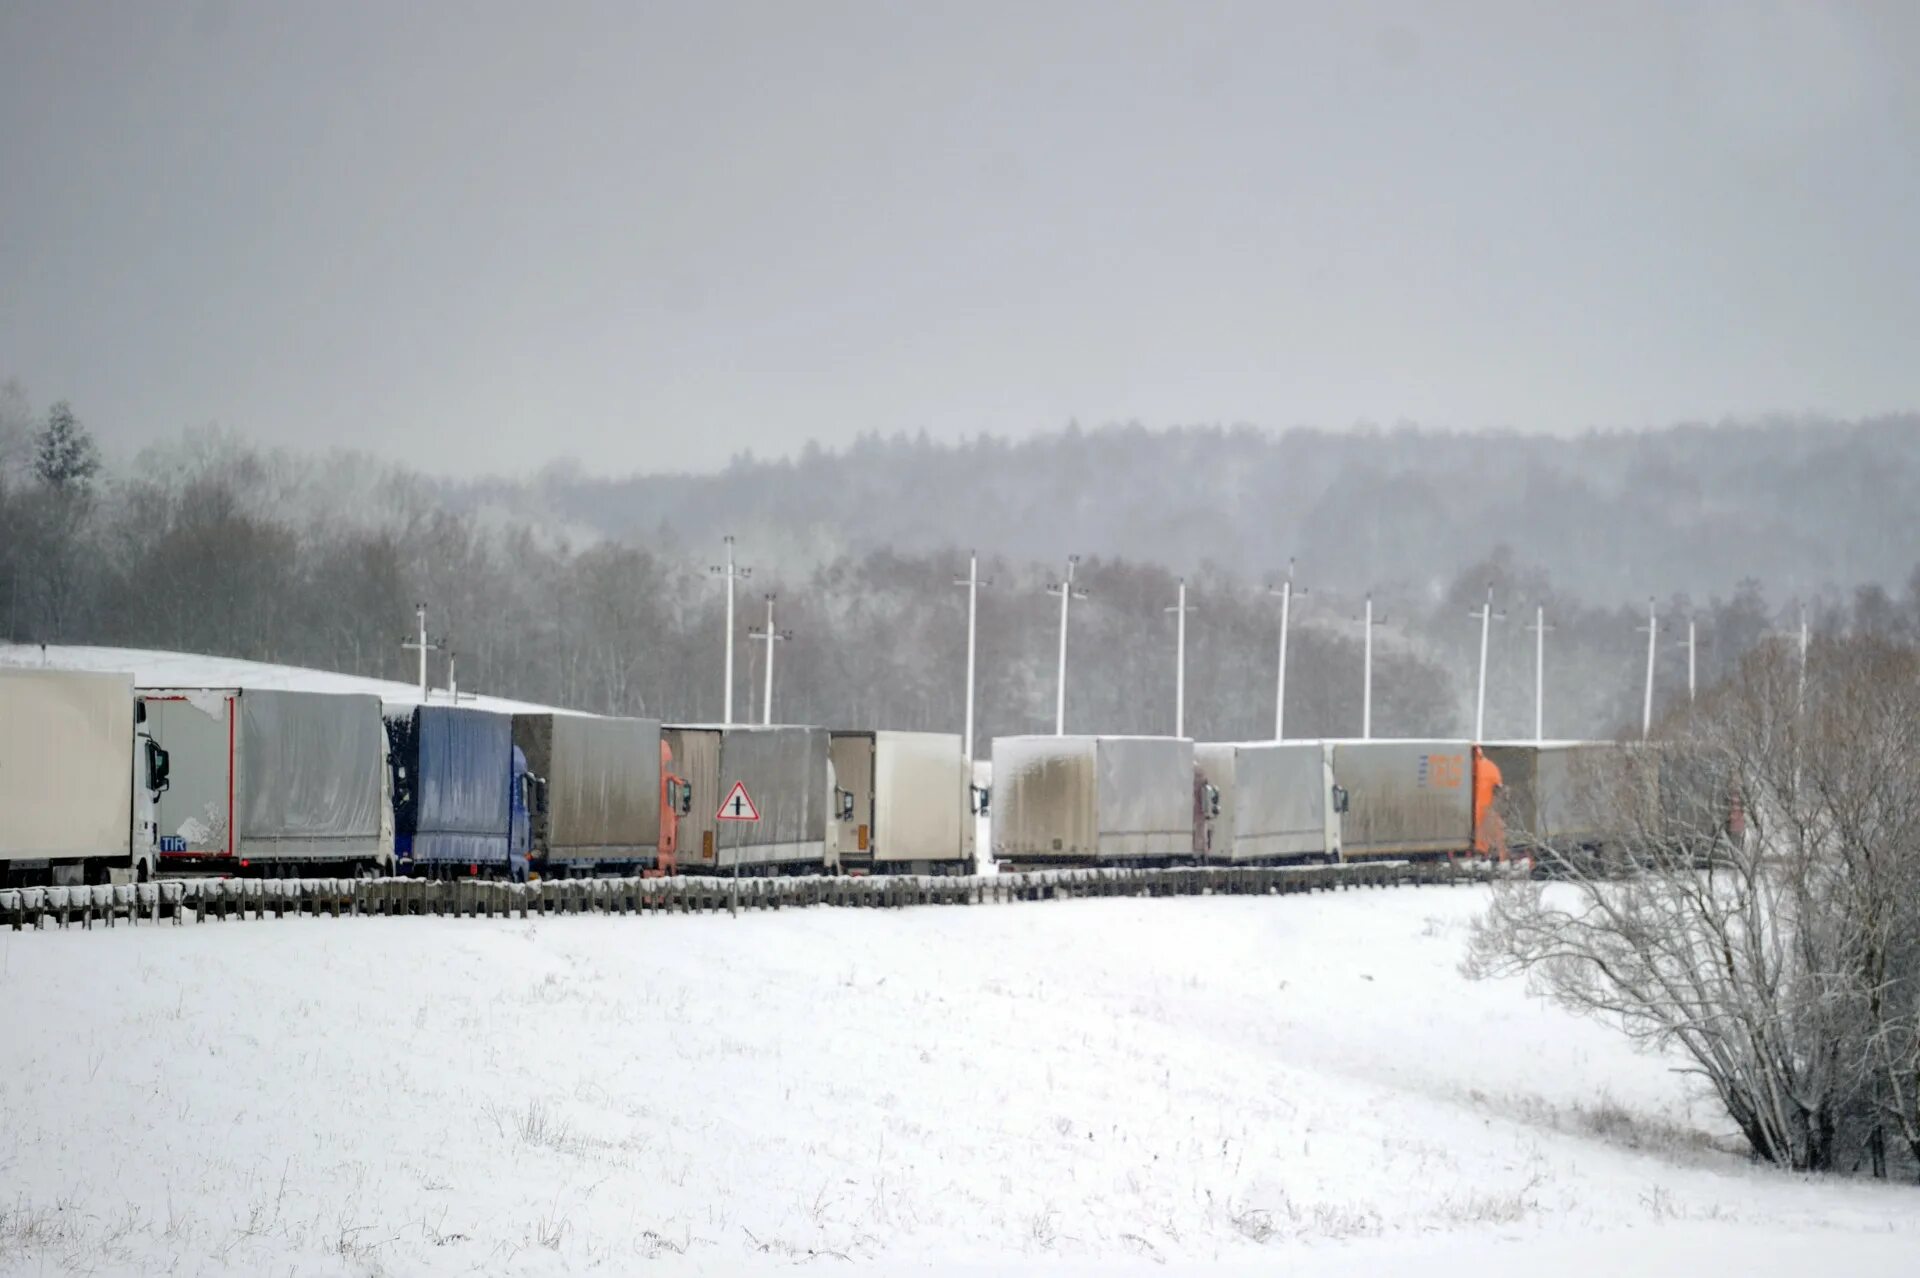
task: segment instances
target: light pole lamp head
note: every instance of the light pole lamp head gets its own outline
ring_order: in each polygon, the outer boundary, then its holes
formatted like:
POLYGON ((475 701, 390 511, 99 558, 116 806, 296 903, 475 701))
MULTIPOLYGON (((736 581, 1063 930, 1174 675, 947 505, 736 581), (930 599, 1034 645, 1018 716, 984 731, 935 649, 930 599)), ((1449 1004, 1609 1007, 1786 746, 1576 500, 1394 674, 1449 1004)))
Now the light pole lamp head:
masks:
POLYGON ((970 550, 969 554, 971 570, 968 578, 955 578, 953 582, 954 586, 971 586, 977 588, 986 587, 993 584, 993 579, 989 577, 982 577, 977 574, 977 554, 970 550))

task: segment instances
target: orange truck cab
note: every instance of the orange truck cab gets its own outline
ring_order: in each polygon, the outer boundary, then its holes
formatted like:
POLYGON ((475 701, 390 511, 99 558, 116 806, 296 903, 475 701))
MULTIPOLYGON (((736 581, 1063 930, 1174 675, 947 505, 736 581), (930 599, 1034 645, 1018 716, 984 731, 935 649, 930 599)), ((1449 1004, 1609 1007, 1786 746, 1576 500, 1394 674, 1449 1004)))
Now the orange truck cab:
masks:
POLYGON ((1473 775, 1474 795, 1473 818, 1473 851, 1479 855, 1497 855, 1504 859, 1506 850, 1502 821, 1495 805, 1497 793, 1502 784, 1502 775, 1499 768, 1484 752, 1479 745, 1473 747, 1473 775))
POLYGON ((690 812, 692 795, 690 782, 672 771, 673 757, 671 746, 663 739, 660 744, 660 769, 661 783, 660 818, 656 867, 656 873, 661 875, 674 874, 677 867, 678 824, 680 817, 690 812))

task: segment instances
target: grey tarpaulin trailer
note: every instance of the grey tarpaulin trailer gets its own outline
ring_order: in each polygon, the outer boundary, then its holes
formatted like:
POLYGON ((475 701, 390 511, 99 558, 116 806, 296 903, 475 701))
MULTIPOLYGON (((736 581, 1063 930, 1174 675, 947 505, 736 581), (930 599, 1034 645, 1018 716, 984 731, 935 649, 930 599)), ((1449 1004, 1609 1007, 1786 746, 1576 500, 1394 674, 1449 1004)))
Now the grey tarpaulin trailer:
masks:
POLYGON ((1016 864, 1052 862, 1170 862, 1194 859, 1194 747, 1184 738, 1107 736, 1018 736, 994 738, 992 839, 995 859, 1016 864))
POLYGON ((1473 850, 1473 761, 1471 744, 1463 741, 1429 740, 1365 740, 1332 742, 1334 781, 1347 792, 1349 807, 1342 824, 1343 856, 1348 860, 1466 855, 1473 850))
POLYGON ((1196 767, 1203 780, 1218 792, 1218 815, 1202 815, 1202 854, 1208 862, 1249 863, 1340 858, 1342 794, 1333 782, 1332 747, 1318 741, 1200 743, 1195 746, 1196 767))
POLYGON ((548 873, 588 873, 597 868, 622 869, 652 868, 657 860, 660 834, 661 726, 657 720, 546 713, 526 713, 513 715, 512 743, 523 751, 528 774, 535 778, 537 797, 531 817, 534 864, 548 873))
POLYGON ((170 758, 169 787, 155 803, 160 862, 199 863, 212 868, 283 869, 312 864, 385 865, 391 858, 390 780, 381 703, 374 696, 228 687, 142 689, 139 694, 151 733, 170 758))
POLYGON ((663 731, 679 773, 687 779, 693 791, 691 810, 679 823, 678 868, 684 873, 816 870, 828 865, 828 817, 831 798, 828 732, 823 728, 788 725, 668 725, 663 731), (716 819, 720 807, 739 784, 760 819, 753 821, 716 819))

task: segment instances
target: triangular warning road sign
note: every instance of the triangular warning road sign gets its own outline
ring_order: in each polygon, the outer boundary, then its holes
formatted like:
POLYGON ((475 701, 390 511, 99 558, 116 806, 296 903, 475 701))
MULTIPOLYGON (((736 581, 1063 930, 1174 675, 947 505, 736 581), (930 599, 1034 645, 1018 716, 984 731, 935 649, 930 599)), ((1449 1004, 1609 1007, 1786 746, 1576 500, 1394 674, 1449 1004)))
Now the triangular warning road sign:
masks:
POLYGON ((734 821, 757 822, 761 819, 756 807, 748 794, 742 781, 736 781, 718 810, 715 819, 721 821, 734 821))

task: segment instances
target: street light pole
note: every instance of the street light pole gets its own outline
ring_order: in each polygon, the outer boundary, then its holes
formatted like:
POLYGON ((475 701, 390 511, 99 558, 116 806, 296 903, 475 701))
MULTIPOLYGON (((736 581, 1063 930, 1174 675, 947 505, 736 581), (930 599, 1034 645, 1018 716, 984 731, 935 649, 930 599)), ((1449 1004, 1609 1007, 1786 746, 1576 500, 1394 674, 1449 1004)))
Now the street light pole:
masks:
POLYGON ((731 534, 724 536, 725 552, 725 564, 710 567, 710 574, 723 576, 726 582, 726 607, 724 658, 723 725, 731 725, 733 721, 734 677, 735 591, 736 582, 751 576, 751 569, 736 566, 734 554, 735 538, 731 534))
POLYGON ((968 576, 954 581, 953 585, 966 587, 968 591, 965 707, 964 714, 964 755, 970 767, 974 758, 974 719, 975 713, 977 596, 981 585, 991 585, 991 580, 982 581, 978 575, 977 554, 970 551, 968 576))
POLYGON ((1686 647, 1687 651, 1689 704, 1691 705, 1696 701, 1697 683, 1697 619, 1689 615, 1687 626, 1686 647))
POLYGON ((417 640, 402 640, 401 647, 405 650, 417 650, 419 655, 418 668, 419 694, 421 704, 428 703, 430 696, 427 663, 427 652, 440 650, 442 646, 439 642, 429 642, 427 635, 427 606, 423 603, 416 604, 417 640))
POLYGON ((1536 617, 1530 629, 1534 632, 1536 640, 1535 685, 1535 743, 1544 742, 1544 634, 1552 628, 1546 624, 1544 618, 1544 604, 1536 606, 1536 617))
POLYGON ((1798 687, 1797 695, 1799 706, 1804 707, 1810 634, 1806 605, 1802 603, 1799 610, 1798 687))
POLYGON ((1649 599, 1649 620, 1646 629, 1648 637, 1646 676, 1643 706, 1643 739, 1650 738, 1657 639, 1657 614, 1655 600, 1649 599))
POLYGON ((767 614, 765 629, 754 628, 750 630, 750 637, 766 642, 767 648, 765 663, 765 682, 762 707, 762 725, 771 725, 771 703, 773 690, 774 643, 792 639, 792 632, 776 630, 774 624, 774 613, 775 595, 769 592, 765 597, 767 614))
POLYGON ((1191 611, 1187 602, 1187 586, 1183 577, 1178 582, 1178 600, 1177 605, 1164 610, 1177 615, 1176 666, 1176 707, 1175 738, 1184 737, 1186 622, 1187 614, 1191 611))
POLYGON ((1475 726, 1473 740, 1478 743, 1484 740, 1484 715, 1486 691, 1490 622, 1494 614, 1492 608, 1493 586, 1490 582, 1487 588, 1486 599, 1478 613, 1480 624, 1480 634, 1475 726))
POLYGON ((1365 599, 1364 620, 1364 666, 1362 740, 1371 740, 1373 630, 1379 622, 1375 620, 1371 595, 1369 592, 1365 599))
POLYGON ((1295 592, 1294 579, 1294 562, 1290 557, 1286 577, 1279 588, 1269 587, 1268 594, 1278 594, 1281 600, 1276 689, 1274 740, 1284 740, 1284 719, 1287 661, 1291 601, 1295 592))
POLYGON ((1070 602, 1075 598, 1086 599, 1088 594, 1074 588, 1074 573, 1079 559, 1079 555, 1069 555, 1063 581, 1047 588, 1049 593, 1058 594, 1061 600, 1056 706, 1056 736, 1065 736, 1065 700, 1067 665, 1067 639, 1070 602))
POLYGON ((463 700, 470 701, 476 699, 477 693, 460 693, 457 674, 457 651, 450 648, 447 653, 448 689, 449 701, 456 705, 460 704, 463 700))

